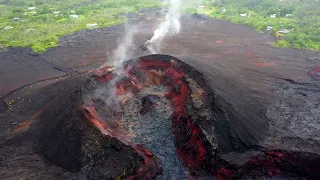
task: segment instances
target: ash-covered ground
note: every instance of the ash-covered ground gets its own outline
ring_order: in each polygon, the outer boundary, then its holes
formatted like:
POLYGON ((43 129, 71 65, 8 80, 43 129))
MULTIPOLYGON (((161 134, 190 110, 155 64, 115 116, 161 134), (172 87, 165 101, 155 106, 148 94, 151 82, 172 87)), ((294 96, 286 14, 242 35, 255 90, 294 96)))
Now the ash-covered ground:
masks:
MULTIPOLYGON (((182 28, 179 35, 165 39, 160 53, 176 56, 202 73, 207 80, 214 92, 216 115, 221 121, 213 123, 205 121, 198 126, 206 128, 208 134, 214 131, 220 132, 218 137, 219 153, 226 161, 242 165, 251 156, 259 154, 256 150, 262 148, 293 150, 316 153, 320 153, 320 82, 317 74, 312 74, 320 65, 320 53, 301 50, 273 48, 267 44, 274 39, 271 35, 262 35, 243 25, 237 25, 221 20, 199 18, 195 16, 183 16, 182 21, 182 28)), ((72 173, 44 159, 37 150, 35 142, 39 137, 40 120, 39 115, 47 102, 37 101, 48 94, 37 91, 49 85, 96 68, 107 61, 110 54, 117 45, 117 40, 124 32, 124 25, 118 25, 113 27, 81 31, 61 38, 59 47, 53 48, 40 55, 31 54, 29 49, 19 48, 8 48, 8 51, 0 53, 0 120, 0 179, 17 179, 21 178, 42 179, 68 179, 95 178, 80 172, 72 173), (7 110, 3 112, 6 107, 3 101, 8 105, 7 110)), ((134 44, 138 47, 151 37, 160 17, 156 11, 145 11, 143 16, 132 15, 129 22, 139 27, 139 31, 135 37, 134 44)), ((139 139, 138 135, 135 141, 143 143, 151 148, 156 145, 147 143, 146 139, 139 139)), ((59 86, 51 86, 58 88, 50 91, 51 95, 64 89, 59 86)), ((104 171, 102 166, 94 171, 104 171)), ((161 129, 169 124, 162 124, 161 129)), ((122 173, 123 168, 116 171, 122 173)), ((141 137, 146 132, 140 132, 141 137)), ((49 102, 51 98, 44 98, 49 102)), ((128 158, 137 158, 133 156, 128 158)))

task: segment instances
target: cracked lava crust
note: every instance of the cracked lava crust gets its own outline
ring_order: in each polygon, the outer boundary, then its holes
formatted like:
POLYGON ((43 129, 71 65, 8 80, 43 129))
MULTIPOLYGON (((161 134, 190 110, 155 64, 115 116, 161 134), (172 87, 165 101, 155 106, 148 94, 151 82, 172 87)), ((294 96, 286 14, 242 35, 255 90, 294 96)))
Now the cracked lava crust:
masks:
POLYGON ((213 127, 211 122, 224 121, 218 118, 218 110, 214 100, 214 92, 201 73, 190 66, 174 57, 165 55, 150 55, 126 61, 121 68, 105 67, 92 72, 74 77, 66 80, 65 84, 68 94, 58 93, 63 100, 55 101, 41 113, 42 122, 46 122, 42 129, 38 144, 39 153, 51 162, 71 172, 84 172, 89 179, 111 179, 119 177, 123 179, 247 179, 272 178, 315 179, 319 177, 320 158, 317 154, 279 150, 258 149, 259 154, 248 158, 244 164, 240 165, 233 164, 221 158, 219 148, 219 126, 213 127), (55 108, 50 109, 54 104, 55 108))

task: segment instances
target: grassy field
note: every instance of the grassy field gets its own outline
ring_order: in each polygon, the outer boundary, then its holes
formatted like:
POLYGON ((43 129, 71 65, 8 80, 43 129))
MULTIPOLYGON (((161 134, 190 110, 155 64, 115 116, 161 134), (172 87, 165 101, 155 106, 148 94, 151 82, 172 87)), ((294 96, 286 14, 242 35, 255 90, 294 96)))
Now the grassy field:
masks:
MULTIPOLYGON (((36 52, 42 52, 51 47, 57 46, 59 37, 82 29, 104 27, 121 23, 126 22, 125 14, 131 12, 136 12, 141 9, 146 8, 153 8, 162 6, 161 0, 0 0, 0 47, 7 46, 31 47, 36 52), (70 15, 77 15, 77 18, 71 18, 70 15), (91 25, 95 27, 89 27, 91 25)), ((269 26, 273 28, 271 31, 279 39, 272 44, 277 47, 289 48, 306 49, 320 51, 320 0, 218 0, 182 0, 184 5, 184 12, 191 13, 196 12, 208 15, 213 18, 224 19, 239 24, 245 24, 254 28, 262 34, 264 34, 269 26), (278 32, 285 29, 291 32, 284 34, 278 32), (269 16, 276 14, 275 19, 269 16), (198 5, 206 6, 199 9, 198 5), (241 18, 240 14, 247 14, 241 18)))
POLYGON ((0 44, 7 46, 31 47, 36 52, 44 52, 47 48, 57 46, 59 36, 61 36, 87 28, 91 28, 104 27, 125 22, 126 20, 124 14, 131 12, 136 12, 143 8, 162 7, 161 1, 157 0, 74 0, 0 0, 0 44), (71 18, 70 15, 78 15, 78 18, 71 18), (93 27, 89 27, 88 24, 97 24, 93 27), (21 18, 15 20, 14 18, 21 18))
POLYGON ((213 18, 225 19, 237 24, 245 24, 251 26, 262 34, 266 32, 268 26, 272 27, 271 32, 279 39, 272 44, 277 47, 304 49, 319 51, 320 49, 320 0, 242 0, 206 0, 204 2, 205 8, 199 8, 195 10, 199 13, 206 14, 213 18), (285 34, 278 32, 282 30, 288 30, 289 32, 285 34), (276 14, 275 18, 270 17, 274 14, 276 14), (239 15, 243 13, 243 16, 239 15))

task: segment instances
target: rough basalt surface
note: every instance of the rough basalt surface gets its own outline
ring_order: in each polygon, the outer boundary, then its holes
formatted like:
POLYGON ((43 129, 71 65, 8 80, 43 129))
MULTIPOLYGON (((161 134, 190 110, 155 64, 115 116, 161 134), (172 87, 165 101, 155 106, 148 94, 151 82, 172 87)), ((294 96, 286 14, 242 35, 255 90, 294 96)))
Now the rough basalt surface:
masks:
MULTIPOLYGON (((255 147, 246 146, 242 139, 236 137, 237 133, 233 134, 228 124, 228 118, 239 118, 233 110, 222 99, 218 99, 202 74, 187 64, 171 56, 163 55, 150 55, 131 60, 124 63, 120 73, 112 67, 106 67, 90 73, 68 79, 51 87, 65 85, 65 90, 57 92, 46 108, 41 114, 41 121, 43 126, 38 143, 39 153, 51 162, 71 172, 83 172, 89 179, 114 178, 119 177, 133 179, 151 179, 160 178, 165 179, 208 178, 227 179, 286 178, 299 179, 303 178, 314 179, 320 177, 319 170, 320 155, 303 152, 294 152, 283 150, 271 150, 255 147), (242 163, 236 164, 226 160, 233 156, 221 156, 221 147, 225 147, 226 143, 239 148, 243 151, 256 151, 242 161, 242 163), (227 138, 228 142, 224 142, 227 138)), ((260 138, 248 137, 247 142, 255 142, 260 138)), ((240 132, 243 126, 237 127, 240 132)))

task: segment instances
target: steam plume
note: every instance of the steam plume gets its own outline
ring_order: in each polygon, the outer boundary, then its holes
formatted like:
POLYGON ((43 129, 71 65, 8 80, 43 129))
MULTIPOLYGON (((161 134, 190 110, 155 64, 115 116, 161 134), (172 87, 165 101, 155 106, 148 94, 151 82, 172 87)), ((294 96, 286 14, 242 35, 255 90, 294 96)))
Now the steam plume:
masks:
POLYGON ((133 55, 132 53, 133 43, 133 39, 134 35, 138 32, 136 27, 134 26, 125 25, 125 33, 120 42, 118 42, 118 47, 114 50, 113 55, 111 58, 112 62, 114 67, 118 67, 122 65, 124 61, 131 59, 133 55))
MULTIPOLYGON (((134 55, 132 50, 134 45, 133 40, 134 35, 138 32, 136 27, 125 25, 125 33, 122 39, 118 42, 119 44, 115 50, 114 50, 110 60, 111 60, 111 64, 114 68, 114 72, 118 74, 118 76, 109 82, 109 88, 104 87, 102 88, 98 88, 89 99, 103 99, 106 104, 111 104, 118 105, 119 99, 115 94, 115 85, 121 78, 126 76, 123 70, 122 66, 124 61, 131 59, 134 55), (105 96, 105 92, 108 92, 112 95, 105 96)), ((180 20, 181 12, 182 0, 164 0, 163 5, 163 12, 167 6, 168 10, 165 16, 165 20, 158 26, 150 40, 148 40, 145 44, 152 53, 157 53, 159 50, 162 42, 166 36, 174 35, 180 32, 180 20)), ((108 64, 103 64, 102 68, 106 66, 108 64)))
MULTIPOLYGON (((119 105, 119 101, 128 97, 116 96, 116 85, 121 79, 127 75, 123 68, 123 63, 127 60, 133 58, 133 54, 132 50, 134 45, 133 39, 135 34, 138 32, 138 27, 126 24, 125 26, 125 30, 124 34, 120 40, 118 41, 118 45, 116 49, 112 53, 110 57, 109 61, 99 67, 101 71, 98 70, 98 72, 104 73, 104 69, 109 66, 112 66, 113 73, 117 74, 109 83, 107 87, 106 86, 98 87, 92 94, 88 95, 85 102, 88 104, 92 103, 95 99, 99 99, 104 101, 104 103, 117 109, 119 105)), ((130 94, 126 95, 130 97, 130 94)))
POLYGON ((159 24, 158 28, 155 30, 153 35, 151 39, 146 42, 146 44, 149 49, 152 53, 157 53, 157 51, 159 51, 162 42, 166 36, 170 36, 179 33, 180 31, 181 26, 180 21, 181 12, 182 0, 165 0, 163 3, 163 10, 165 6, 168 6, 168 12, 167 12, 165 17, 165 21, 159 24))

